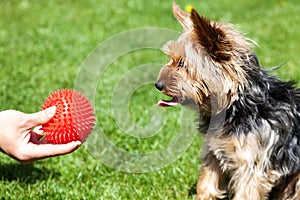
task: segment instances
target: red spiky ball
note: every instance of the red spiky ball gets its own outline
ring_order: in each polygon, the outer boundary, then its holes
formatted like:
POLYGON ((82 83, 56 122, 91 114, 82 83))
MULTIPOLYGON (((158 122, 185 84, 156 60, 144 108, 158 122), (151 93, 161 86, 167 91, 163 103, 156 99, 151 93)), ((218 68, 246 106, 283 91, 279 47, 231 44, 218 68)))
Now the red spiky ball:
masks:
POLYGON ((45 101, 42 106, 42 110, 46 110, 45 109, 55 105, 56 107, 56 112, 53 118, 48 122, 42 126, 41 130, 43 130, 46 139, 49 143, 58 144, 63 144, 79 140, 83 143, 93 129, 95 123, 95 119, 94 110, 88 99, 80 93, 74 90, 70 89, 61 89, 63 90, 58 90, 49 95, 45 101))

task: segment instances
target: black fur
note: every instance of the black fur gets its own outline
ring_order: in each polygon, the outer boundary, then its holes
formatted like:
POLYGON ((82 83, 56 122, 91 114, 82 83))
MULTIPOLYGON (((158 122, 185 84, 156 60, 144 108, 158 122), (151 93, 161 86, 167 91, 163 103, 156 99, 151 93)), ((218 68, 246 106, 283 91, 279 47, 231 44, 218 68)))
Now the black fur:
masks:
POLYGON ((282 195, 286 189, 286 183, 290 183, 291 186, 287 192, 286 196, 294 196, 296 192, 296 187, 298 175, 299 171, 297 172, 292 174, 288 174, 281 177, 277 182, 277 183, 272 189, 269 196, 269 200, 282 200, 282 195))
POLYGON ((198 120, 200 132, 205 134, 202 169, 198 179, 196 199, 212 199, 221 198, 229 193, 233 194, 235 199, 299 199, 300 193, 300 89, 295 88, 295 81, 283 81, 269 74, 267 70, 262 69, 255 54, 251 49, 251 42, 230 25, 212 21, 198 14, 193 8, 190 14, 182 11, 177 5, 173 4, 174 15, 183 26, 185 31, 178 41, 167 43, 168 54, 173 60, 162 68, 156 83, 164 83, 163 87, 158 87, 164 94, 174 97, 182 104, 196 110, 200 115, 198 120), (185 68, 178 68, 177 59, 177 54, 184 51, 186 55, 181 55, 192 59, 185 68), (228 175, 230 180, 228 186, 224 192, 220 180, 228 175), (199 69, 189 71, 188 67, 194 67, 198 65, 199 69), (184 86, 186 78, 191 80, 184 86), (197 77, 192 73, 199 73, 197 77), (188 52, 186 48, 190 48, 188 52))
POLYGON ((279 135, 279 139, 273 151, 270 159, 275 170, 280 171, 285 175, 280 179, 277 182, 273 189, 273 193, 280 188, 280 185, 284 185, 284 182, 288 181, 296 174, 300 171, 300 89, 296 89, 294 81, 285 82, 280 80, 276 77, 270 75, 260 67, 257 59, 255 55, 248 62, 249 66, 245 67, 248 75, 248 79, 250 86, 240 89, 238 100, 233 103, 228 109, 221 112, 215 116, 202 116, 202 121, 199 128, 200 131, 205 134, 212 134, 216 132, 221 128, 222 132, 228 134, 249 134, 253 129, 262 125, 262 120, 266 120, 279 135), (219 124, 220 120, 218 120, 225 116, 225 120, 223 124, 219 124))

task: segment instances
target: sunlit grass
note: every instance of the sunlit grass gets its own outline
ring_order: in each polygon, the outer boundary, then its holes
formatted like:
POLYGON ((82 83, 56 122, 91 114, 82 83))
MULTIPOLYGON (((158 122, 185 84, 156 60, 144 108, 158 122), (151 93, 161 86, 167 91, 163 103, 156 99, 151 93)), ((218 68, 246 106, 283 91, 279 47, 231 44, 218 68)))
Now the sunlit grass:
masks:
MULTIPOLYGON (((31 1, 5 0, 0 2, 0 88, 1 94, 0 101, 1 109, 16 109, 26 112, 34 112, 39 110, 43 101, 53 91, 63 88, 72 88, 80 65, 92 50, 100 43, 114 34, 134 28, 147 27, 161 27, 181 31, 181 27, 173 17, 171 7, 172 1, 157 1, 123 0, 114 2, 106 0, 100 1, 93 0, 87 1, 56 0, 52 1, 31 1)), ((194 138, 191 146, 180 158, 166 167, 154 172, 135 174, 116 171, 104 165, 83 147, 69 155, 47 159, 28 165, 21 165, 5 155, 0 153, 0 199, 193 199, 197 178, 201 140, 200 136, 194 138)), ((300 5, 297 0, 263 1, 258 0, 246 1, 238 0, 204 1, 192 0, 188 2, 180 0, 176 2, 183 7, 188 4, 194 6, 199 12, 214 19, 233 23, 261 46, 255 48, 262 66, 269 67, 287 63, 272 73, 286 80, 291 79, 300 80, 300 61, 299 57, 300 35, 300 5)), ((135 138, 125 134, 119 128, 111 111, 111 95, 113 95, 113 87, 128 70, 145 63, 163 63, 168 60, 159 50, 147 50, 126 55, 117 59, 104 74, 105 81, 99 82, 96 93, 96 109, 98 121, 107 137, 119 147, 132 152, 149 152, 163 148, 171 141, 178 128, 178 119, 180 107, 162 111, 167 118, 167 123, 163 131, 149 138, 135 138)), ((149 84, 139 88, 132 94, 128 108, 132 122, 142 127, 150 123, 153 109, 158 100, 165 97, 156 90, 153 85, 149 84)))

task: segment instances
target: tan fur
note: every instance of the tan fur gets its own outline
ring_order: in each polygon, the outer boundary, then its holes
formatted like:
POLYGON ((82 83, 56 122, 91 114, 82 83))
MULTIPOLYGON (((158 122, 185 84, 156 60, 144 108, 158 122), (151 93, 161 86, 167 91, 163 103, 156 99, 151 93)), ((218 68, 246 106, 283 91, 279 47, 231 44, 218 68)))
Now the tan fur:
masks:
MULTIPOLYGON (((182 83, 175 87, 174 83, 179 83, 185 80, 179 80, 170 82, 166 82, 166 84, 173 88, 177 87, 177 91, 181 90, 183 92, 190 93, 192 94, 183 94, 183 96, 188 96, 204 106, 199 109, 209 110, 213 109, 213 113, 217 113, 221 110, 228 107, 236 98, 238 87, 247 87, 247 76, 244 70, 240 67, 243 62, 239 56, 241 54, 252 55, 251 44, 245 41, 251 41, 233 29, 232 25, 217 23, 213 25, 225 31, 229 39, 228 42, 235 46, 235 51, 228 52, 231 57, 231 61, 226 63, 219 63, 211 59, 211 56, 197 43, 195 43, 195 34, 193 24, 188 14, 179 9, 178 5, 174 5, 174 14, 182 25, 185 31, 177 41, 170 41, 162 48, 163 52, 170 56, 171 60, 165 67, 170 69, 174 75, 173 78, 178 77, 178 79, 183 78, 189 78, 189 76, 193 76, 190 80, 198 80, 191 83, 191 89, 183 88, 182 83), (177 68, 176 63, 180 58, 184 58, 186 66, 190 66, 187 68, 177 68), (193 93, 191 90, 196 90, 193 88, 199 88, 202 93, 197 95, 198 91, 193 93)), ((164 80, 162 72, 158 80, 164 80)), ((166 95, 172 96, 172 92, 166 95)))
POLYGON ((212 153, 210 153, 204 156, 206 157, 203 159, 204 163, 202 165, 202 169, 199 176, 198 180, 197 189, 197 194, 196 199, 203 200, 214 200, 218 198, 222 198, 226 196, 224 195, 227 191, 219 189, 219 185, 222 180, 221 181, 222 175, 222 171, 221 169, 218 161, 212 153))
POLYGON ((296 175, 290 178, 287 185, 281 185, 281 186, 277 188, 278 191, 277 195, 275 195, 273 196, 274 200, 299 200, 300 198, 300 174, 296 174, 296 175))
MULTIPOLYGON (((223 136, 222 134, 212 135, 207 135, 205 138, 205 151, 209 155, 213 154, 215 156, 219 163, 223 172, 229 172, 232 178, 230 183, 231 189, 235 194, 234 199, 239 200, 245 199, 246 200, 267 199, 267 196, 276 180, 280 177, 279 173, 272 170, 269 165, 268 155, 272 149, 273 144, 275 143, 277 138, 274 136, 272 140, 267 140, 268 138, 261 134, 253 133, 253 134, 244 135, 243 137, 229 136, 223 136)), ((207 172, 210 167, 215 169, 215 162, 210 161, 205 164, 206 172, 209 174, 213 172, 207 172)), ((258 130, 259 133, 268 130, 258 130)), ((202 188, 201 184, 198 184, 198 187, 202 188)), ((204 156, 205 161, 207 156, 204 156)), ((218 182, 213 183, 218 185, 218 182)), ((220 172, 219 175, 223 176, 220 172)))
MULTIPOLYGON (((230 107, 238 97, 238 92, 250 86, 248 81, 247 70, 256 70, 245 66, 245 60, 250 62, 250 57, 254 55, 251 49, 253 42, 237 31, 229 24, 214 22, 199 16, 193 9, 191 14, 182 11, 177 5, 173 4, 174 15, 183 27, 184 33, 175 41, 170 41, 163 46, 162 51, 170 57, 170 61, 162 68, 157 79, 158 88, 166 95, 178 98, 179 102, 196 110, 204 116, 215 116, 230 107)), ((225 129, 213 129, 217 131, 205 135, 203 146, 203 160, 197 186, 196 200, 213 200, 225 197, 227 192, 235 200, 263 200, 267 199, 276 182, 285 175, 284 171, 277 171, 271 166, 270 157, 274 147, 278 140, 278 135, 266 120, 261 120, 262 126, 251 127, 251 132, 235 134, 230 132, 221 132, 225 129), (222 189, 221 182, 226 174, 231 177, 228 187, 222 189)), ((289 199, 293 200, 300 199, 300 174, 295 174, 288 186, 279 189, 283 191, 274 198, 281 199, 289 199)))

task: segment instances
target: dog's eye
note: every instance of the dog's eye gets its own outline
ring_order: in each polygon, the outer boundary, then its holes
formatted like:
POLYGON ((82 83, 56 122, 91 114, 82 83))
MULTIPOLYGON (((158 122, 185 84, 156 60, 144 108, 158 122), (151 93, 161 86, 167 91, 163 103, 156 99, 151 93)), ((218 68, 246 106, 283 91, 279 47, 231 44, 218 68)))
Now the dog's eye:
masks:
POLYGON ((177 64, 177 67, 183 67, 184 66, 184 62, 183 58, 180 58, 177 64))

